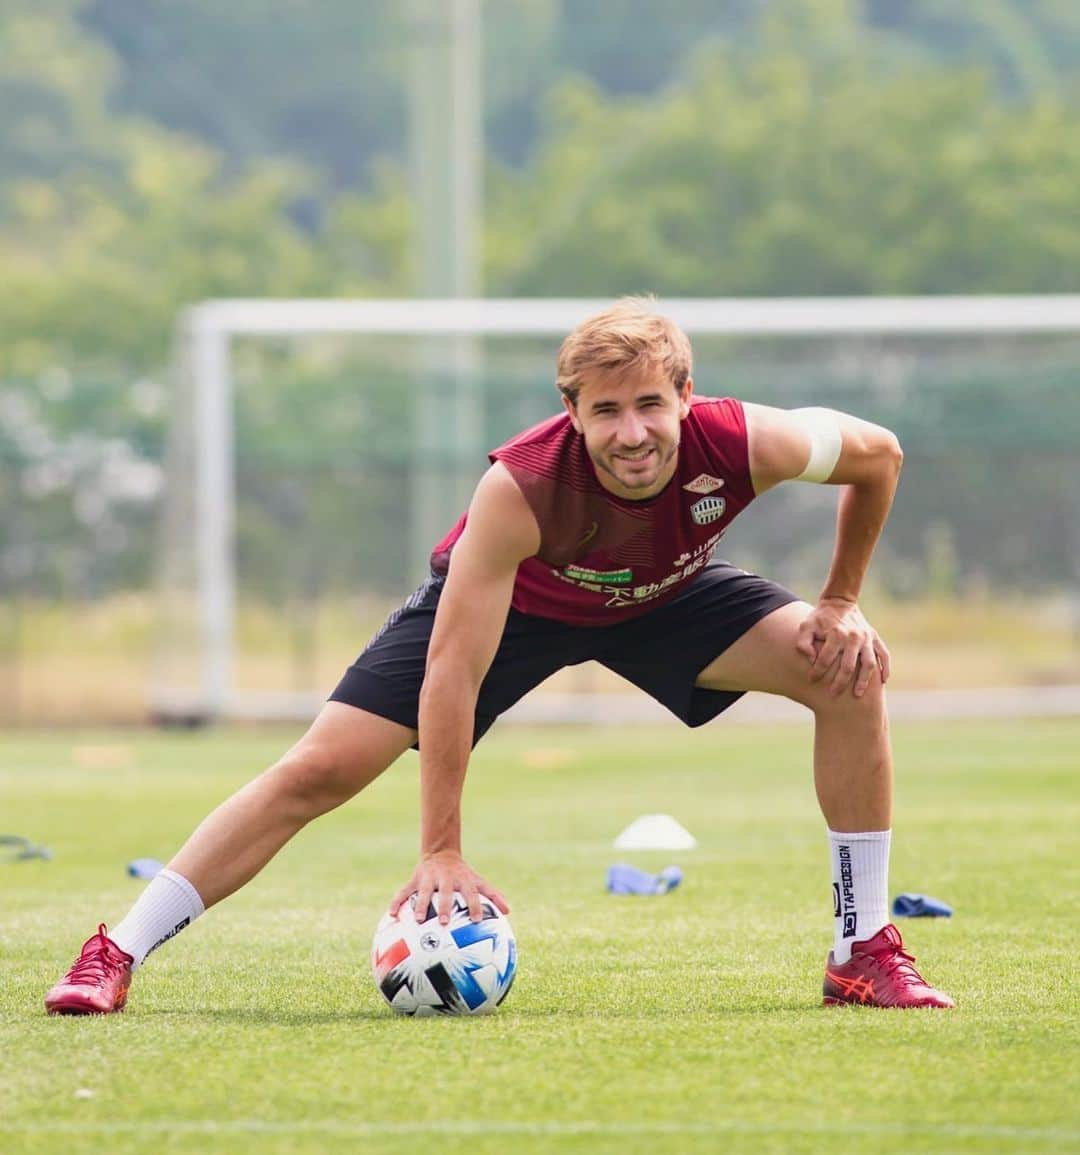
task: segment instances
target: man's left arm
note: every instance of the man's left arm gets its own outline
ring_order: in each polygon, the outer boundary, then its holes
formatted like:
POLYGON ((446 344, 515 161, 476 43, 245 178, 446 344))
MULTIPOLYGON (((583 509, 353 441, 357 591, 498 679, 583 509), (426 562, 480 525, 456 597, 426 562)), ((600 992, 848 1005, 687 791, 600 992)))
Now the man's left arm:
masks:
POLYGON ((863 695, 876 667, 880 670, 883 683, 889 679, 889 650, 859 610, 858 599, 869 563, 893 502, 903 457, 897 438, 887 429, 837 411, 821 409, 783 410, 745 403, 751 479, 758 494, 786 480, 802 480, 844 486, 839 503, 835 544, 830 570, 816 607, 801 627, 797 648, 810 660, 810 678, 828 681, 834 695, 851 686, 856 697, 863 695))

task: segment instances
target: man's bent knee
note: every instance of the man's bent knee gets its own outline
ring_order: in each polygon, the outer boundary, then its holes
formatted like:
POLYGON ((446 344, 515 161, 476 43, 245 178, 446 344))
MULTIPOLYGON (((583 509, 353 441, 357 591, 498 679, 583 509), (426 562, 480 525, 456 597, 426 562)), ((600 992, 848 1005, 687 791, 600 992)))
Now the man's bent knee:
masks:
POLYGON ((854 694, 854 682, 849 682, 839 694, 835 692, 828 678, 815 682, 808 680, 805 695, 798 699, 817 714, 862 714, 885 713, 885 693, 880 671, 876 666, 861 695, 854 694))

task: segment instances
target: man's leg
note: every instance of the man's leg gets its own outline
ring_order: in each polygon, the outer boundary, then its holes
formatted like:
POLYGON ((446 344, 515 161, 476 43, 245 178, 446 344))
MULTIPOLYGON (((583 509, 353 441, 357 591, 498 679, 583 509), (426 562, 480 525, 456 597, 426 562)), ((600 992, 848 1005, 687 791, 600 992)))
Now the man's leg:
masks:
POLYGON ((815 716, 814 759, 815 788, 821 808, 830 829, 841 831, 885 831, 891 826, 892 790, 892 762, 883 686, 876 672, 862 698, 857 698, 849 691, 834 697, 825 681, 811 682, 808 661, 795 648, 798 626, 812 608, 798 601, 778 609, 760 621, 702 671, 697 680, 699 687, 716 690, 756 690, 786 696, 810 708, 815 716))
POLYGON ((417 740, 415 730, 340 702, 328 702, 305 735, 277 763, 225 801, 200 824, 167 867, 189 880, 208 908, 246 884, 307 823, 347 801, 368 785, 417 740))
MULTIPOLYGON (((817 797, 829 831, 834 883, 835 946, 829 962, 838 975, 856 950, 881 946, 888 958, 871 966, 878 993, 899 984, 898 1005, 950 1006, 951 1001, 924 985, 900 948, 899 935, 888 924, 888 863, 892 809, 892 759, 884 687, 876 669, 863 696, 856 698, 849 688, 837 695, 831 691, 828 680, 810 681, 808 660, 796 650, 797 630, 812 607, 796 602, 776 610, 757 623, 702 671, 696 685, 709 690, 756 690, 783 695, 808 707, 815 716, 814 775, 817 797), (876 974, 882 965, 888 973, 876 974)), ((868 993, 867 980, 858 980, 852 991, 859 1001, 883 1002, 884 997, 868 993)))
POLYGON ((415 730, 343 703, 329 702, 304 736, 282 759, 215 809, 198 827, 162 873, 153 879, 110 937, 102 929, 88 941, 72 970, 46 995, 46 1006, 52 1013, 100 1013, 123 1008, 131 973, 151 950, 179 932, 205 910, 245 885, 308 822, 347 801, 372 781, 417 739, 415 730))

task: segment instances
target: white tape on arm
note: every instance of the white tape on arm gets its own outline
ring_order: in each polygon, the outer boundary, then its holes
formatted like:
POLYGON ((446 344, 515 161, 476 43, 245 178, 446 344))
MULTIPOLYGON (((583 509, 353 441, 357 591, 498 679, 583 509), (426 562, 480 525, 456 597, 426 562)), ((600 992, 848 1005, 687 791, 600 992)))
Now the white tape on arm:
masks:
POLYGON ((798 421, 810 439, 810 456, 805 469, 795 480, 819 483, 825 483, 833 472, 839 459, 843 442, 842 432, 834 411, 822 408, 802 408, 790 411, 790 415, 798 421))

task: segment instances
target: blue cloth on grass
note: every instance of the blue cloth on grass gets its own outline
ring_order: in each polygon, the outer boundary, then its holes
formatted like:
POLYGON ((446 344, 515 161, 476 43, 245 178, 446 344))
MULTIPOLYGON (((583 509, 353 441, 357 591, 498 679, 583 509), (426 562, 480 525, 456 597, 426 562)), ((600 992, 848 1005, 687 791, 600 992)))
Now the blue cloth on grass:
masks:
POLYGON ((892 914, 897 917, 951 917, 953 913, 953 908, 941 900, 926 895, 908 892, 897 895, 892 905, 892 914))
POLYGON ((153 858, 138 858, 128 863, 127 872, 131 877, 150 879, 154 877, 164 868, 164 864, 153 858))
POLYGON ((616 864, 609 868, 607 878, 607 888, 610 893, 617 894, 650 895, 664 894, 675 888, 681 883, 683 876, 682 870, 674 865, 666 867, 658 874, 653 874, 628 864, 616 864))

